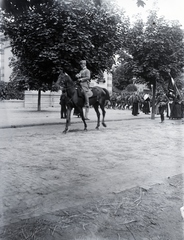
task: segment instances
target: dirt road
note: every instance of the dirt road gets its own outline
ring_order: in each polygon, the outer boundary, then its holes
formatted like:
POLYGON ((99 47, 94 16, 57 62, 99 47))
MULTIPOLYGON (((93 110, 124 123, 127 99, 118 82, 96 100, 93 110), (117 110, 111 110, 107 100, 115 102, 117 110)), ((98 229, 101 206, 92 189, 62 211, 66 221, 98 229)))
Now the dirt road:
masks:
MULTIPOLYGON (((111 199, 129 189, 132 197, 132 190, 138 199, 140 196, 140 188, 148 192, 156 184, 163 184, 166 179, 184 172, 183 164, 184 154, 184 126, 181 121, 175 121, 167 120, 164 124, 160 124, 158 119, 154 120, 146 119, 134 119, 130 120, 114 121, 108 122, 108 127, 95 130, 95 123, 88 123, 88 132, 82 132, 83 126, 78 123, 73 125, 71 130, 67 135, 62 134, 63 128, 57 125, 10 129, 0 129, 0 149, 1 153, 0 164, 0 226, 2 230, 12 223, 17 223, 23 219, 29 219, 33 217, 42 217, 46 214, 52 214, 58 211, 72 208, 76 208, 107 199, 111 199)), ((130 237, 120 238, 116 231, 116 237, 105 238, 107 239, 135 239, 130 237)), ((177 189, 180 193, 180 204, 178 210, 181 206, 182 192, 177 189)), ((55 238, 53 233, 53 239, 76 239, 74 238, 55 238)), ((103 203, 102 209, 106 215, 107 208, 103 209, 103 203)), ((42 238, 30 238, 28 239, 46 239, 46 237, 42 238)), ((180 179, 180 188, 184 182, 180 179)), ((177 211, 177 220, 181 212, 177 211)), ((26 239, 23 233, 21 239, 26 239)), ((157 239, 171 239, 169 238, 154 238, 157 239)), ((152 237, 144 239, 155 239, 152 237)), ((158 197, 158 205, 160 200, 158 197)), ((129 222, 133 218, 129 218, 129 222)))

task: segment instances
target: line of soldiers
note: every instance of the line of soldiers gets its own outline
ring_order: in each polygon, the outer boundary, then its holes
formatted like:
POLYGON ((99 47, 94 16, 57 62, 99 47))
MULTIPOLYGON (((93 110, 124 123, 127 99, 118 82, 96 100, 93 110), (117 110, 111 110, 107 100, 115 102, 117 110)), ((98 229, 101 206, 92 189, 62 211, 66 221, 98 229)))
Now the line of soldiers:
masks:
MULTIPOLYGON (((132 115, 136 116, 140 113, 138 112, 141 111, 146 114, 150 114, 150 109, 152 106, 152 96, 149 94, 141 93, 133 92, 135 93, 116 94, 116 93, 112 94, 111 99, 111 100, 108 105, 107 108, 118 109, 131 109, 132 111, 132 115)), ((156 96, 155 107, 156 105, 156 114, 160 114, 161 122, 164 122, 165 118, 164 117, 164 112, 168 113, 167 114, 166 116, 170 119, 180 119, 184 117, 184 102, 183 98, 179 95, 176 96, 174 95, 171 96, 168 92, 166 95, 163 91, 159 91, 156 96)))
POLYGON ((138 94, 137 92, 132 93, 126 92, 128 93, 119 94, 113 93, 111 96, 110 101, 107 106, 107 108, 118 109, 132 109, 133 107, 133 105, 137 105, 138 102, 138 107, 146 114, 150 113, 150 106, 151 98, 149 94, 141 93, 138 94))

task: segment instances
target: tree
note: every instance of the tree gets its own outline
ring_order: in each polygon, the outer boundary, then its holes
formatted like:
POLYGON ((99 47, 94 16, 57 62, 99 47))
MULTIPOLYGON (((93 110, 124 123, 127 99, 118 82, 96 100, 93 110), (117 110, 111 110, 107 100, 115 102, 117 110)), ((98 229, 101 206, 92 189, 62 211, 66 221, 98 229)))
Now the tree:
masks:
POLYGON ((133 79, 133 76, 131 67, 128 62, 124 62, 122 63, 116 67, 114 71, 113 72, 113 85, 118 88, 118 89, 123 90, 131 83, 132 83, 133 79))
POLYGON ((113 62, 113 56, 120 45, 120 41, 126 28, 127 22, 122 25, 122 16, 106 5, 101 8, 95 8, 91 1, 70 1, 66 4, 64 0, 52 3, 46 1, 32 9, 28 9, 14 18, 14 16, 4 15, 4 23, 2 27, 5 34, 11 39, 12 51, 17 57, 23 72, 33 79, 39 77, 42 81, 50 83, 57 76, 59 67, 63 67, 67 72, 73 75, 79 70, 79 61, 83 58, 87 59, 89 67, 95 75, 106 69, 110 69, 113 62))
MULTIPOLYGON (((16 15, 11 12, 3 14, 3 21, 2 28, 6 36, 10 38, 13 53, 17 58, 20 71, 26 78, 30 89, 41 88, 45 83, 51 88, 52 82, 56 80, 58 76, 61 66, 73 79, 80 67, 78 62, 82 59, 86 59, 89 68, 94 76, 102 71, 110 69, 113 63, 113 55, 120 46, 120 41, 123 37, 123 34, 126 30, 128 26, 128 21, 123 22, 123 16, 121 12, 117 13, 117 9, 104 2, 103 7, 95 7, 94 3, 90 0, 68 1, 63 0, 57 1, 46 0, 48 1, 37 1, 40 3, 19 9, 23 10, 16 15)), ((27 1, 31 3, 35 1, 27 1)))
MULTIPOLYGON (((40 5, 45 3, 45 0, 26 0, 22 1, 18 0, 2 0, 0 3, 0 8, 7 13, 14 16, 15 17, 21 14, 29 9, 31 9, 35 8, 40 7, 40 5)), ((47 0, 47 2, 50 2, 52 4, 54 0, 47 0)))
POLYGON ((8 82, 0 81, 0 100, 4 100, 15 99, 23 100, 24 94, 25 93, 21 90, 17 88, 16 83, 17 82, 11 82, 13 81, 8 82))
MULTIPOLYGON (((171 72, 172 77, 175 78, 181 74, 184 63, 184 34, 182 29, 178 22, 170 21, 165 20, 163 17, 159 18, 155 12, 151 12, 145 25, 142 20, 138 20, 132 28, 131 27, 129 33, 127 36, 126 51, 133 57, 128 61, 133 67, 133 73, 139 81, 146 83, 153 88, 153 105, 154 105, 156 86, 158 82, 164 86, 168 84, 169 78, 170 78, 168 73, 171 72)), ((154 118, 154 108, 153 106, 152 118, 154 118)))
MULTIPOLYGON (((26 0, 22 1, 18 0, 2 0, 0 3, 0 8, 8 13, 10 13, 14 15, 17 15, 28 9, 33 8, 37 5, 39 5, 45 2, 45 0, 26 0)), ((101 6, 103 1, 106 1, 104 0, 93 0, 94 3, 96 7, 101 6)), ((143 0, 137 0, 137 2, 136 2, 138 7, 144 7, 145 3, 143 0)), ((72 0, 66 0, 66 2, 70 2, 72 0)), ((54 0, 50 0, 51 4, 54 0)))
POLYGON ((133 71, 133 66, 130 60, 133 58, 123 49, 119 49, 118 53, 117 51, 119 64, 114 67, 113 74, 113 85, 118 88, 122 90, 124 90, 129 84, 133 83, 133 76, 134 78, 133 71))
POLYGON ((128 86, 127 84, 126 91, 129 92, 136 92, 138 90, 135 84, 129 84, 128 86))

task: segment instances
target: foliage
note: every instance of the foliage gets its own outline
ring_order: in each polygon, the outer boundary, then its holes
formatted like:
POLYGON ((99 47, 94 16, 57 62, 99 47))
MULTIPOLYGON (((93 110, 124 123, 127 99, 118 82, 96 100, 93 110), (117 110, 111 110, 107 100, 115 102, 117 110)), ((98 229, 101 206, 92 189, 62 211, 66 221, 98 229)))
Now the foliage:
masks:
POLYGON ((136 84, 130 84, 126 87, 126 91, 129 92, 136 92, 138 90, 136 86, 134 85, 136 84))
POLYGON ((60 67, 73 77, 80 70, 79 61, 86 58, 89 68, 94 76, 107 69, 108 70, 112 67, 114 53, 120 48, 120 42, 122 45, 124 32, 127 31, 128 24, 128 20, 123 20, 123 13, 117 13, 117 9, 104 3, 102 7, 95 7, 94 3, 90 0, 68 1, 63 0, 57 1, 48 0, 44 1, 27 1, 33 5, 18 8, 20 13, 16 15, 11 12, 3 14, 3 19, 2 28, 6 36, 10 37, 13 54, 17 57, 17 64, 21 73, 25 77, 30 89, 37 89, 46 84, 48 88, 51 88, 52 82, 56 80, 58 76, 60 67))
MULTIPOLYGON (((5 11, 14 15, 17 15, 24 11, 28 9, 33 8, 37 5, 39 5, 45 2, 45 0, 26 0, 22 1, 18 0, 7 0, 5 1, 1 1, 0 3, 0 7, 5 11)), ((93 0, 94 3, 96 7, 101 6, 103 1, 105 0, 93 0)), ((144 7, 145 3, 143 0, 137 0, 137 6, 140 7, 144 7)), ((50 3, 53 3, 53 0, 49 0, 50 3)), ((65 1, 68 2, 72 0, 70 0, 65 1)))
POLYGON ((24 91, 20 90, 16 84, 16 82, 11 82, 13 81, 8 82, 0 81, 0 99, 3 100, 16 99, 23 100, 24 98, 24 91))
POLYGON ((6 82, 2 81, 0 81, 0 100, 2 100, 6 98, 6 82))
POLYGON ((139 6, 144 7, 145 3, 143 0, 137 0, 137 6, 139 7, 141 7, 139 6))
POLYGON ((132 28, 131 27, 129 33, 127 36, 126 51, 133 57, 129 59, 130 66, 133 66, 133 74, 137 77, 139 81, 147 82, 149 86, 150 85, 159 82, 165 86, 168 84, 169 76, 168 72, 170 71, 173 78, 178 77, 181 73, 184 66, 184 34, 182 29, 178 22, 171 21, 167 21, 162 17, 158 18, 155 12, 151 12, 145 25, 142 20, 138 20, 132 28))
POLYGON ((113 85, 121 90, 124 90, 127 86, 128 85, 131 83, 132 83, 133 75, 131 69, 132 71, 131 67, 128 62, 124 62, 117 66, 113 72, 113 85))

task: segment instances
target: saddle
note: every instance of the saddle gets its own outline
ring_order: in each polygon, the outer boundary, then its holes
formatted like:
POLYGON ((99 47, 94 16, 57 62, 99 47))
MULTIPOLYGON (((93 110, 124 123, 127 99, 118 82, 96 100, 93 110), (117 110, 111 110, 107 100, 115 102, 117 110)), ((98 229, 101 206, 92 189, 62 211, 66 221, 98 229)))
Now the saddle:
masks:
MULTIPOLYGON (((82 91, 84 91, 79 87, 77 87, 77 93, 78 97, 84 97, 84 95, 82 91)), ((93 96, 93 93, 91 89, 89 89, 86 93, 88 97, 89 98, 93 96)))

